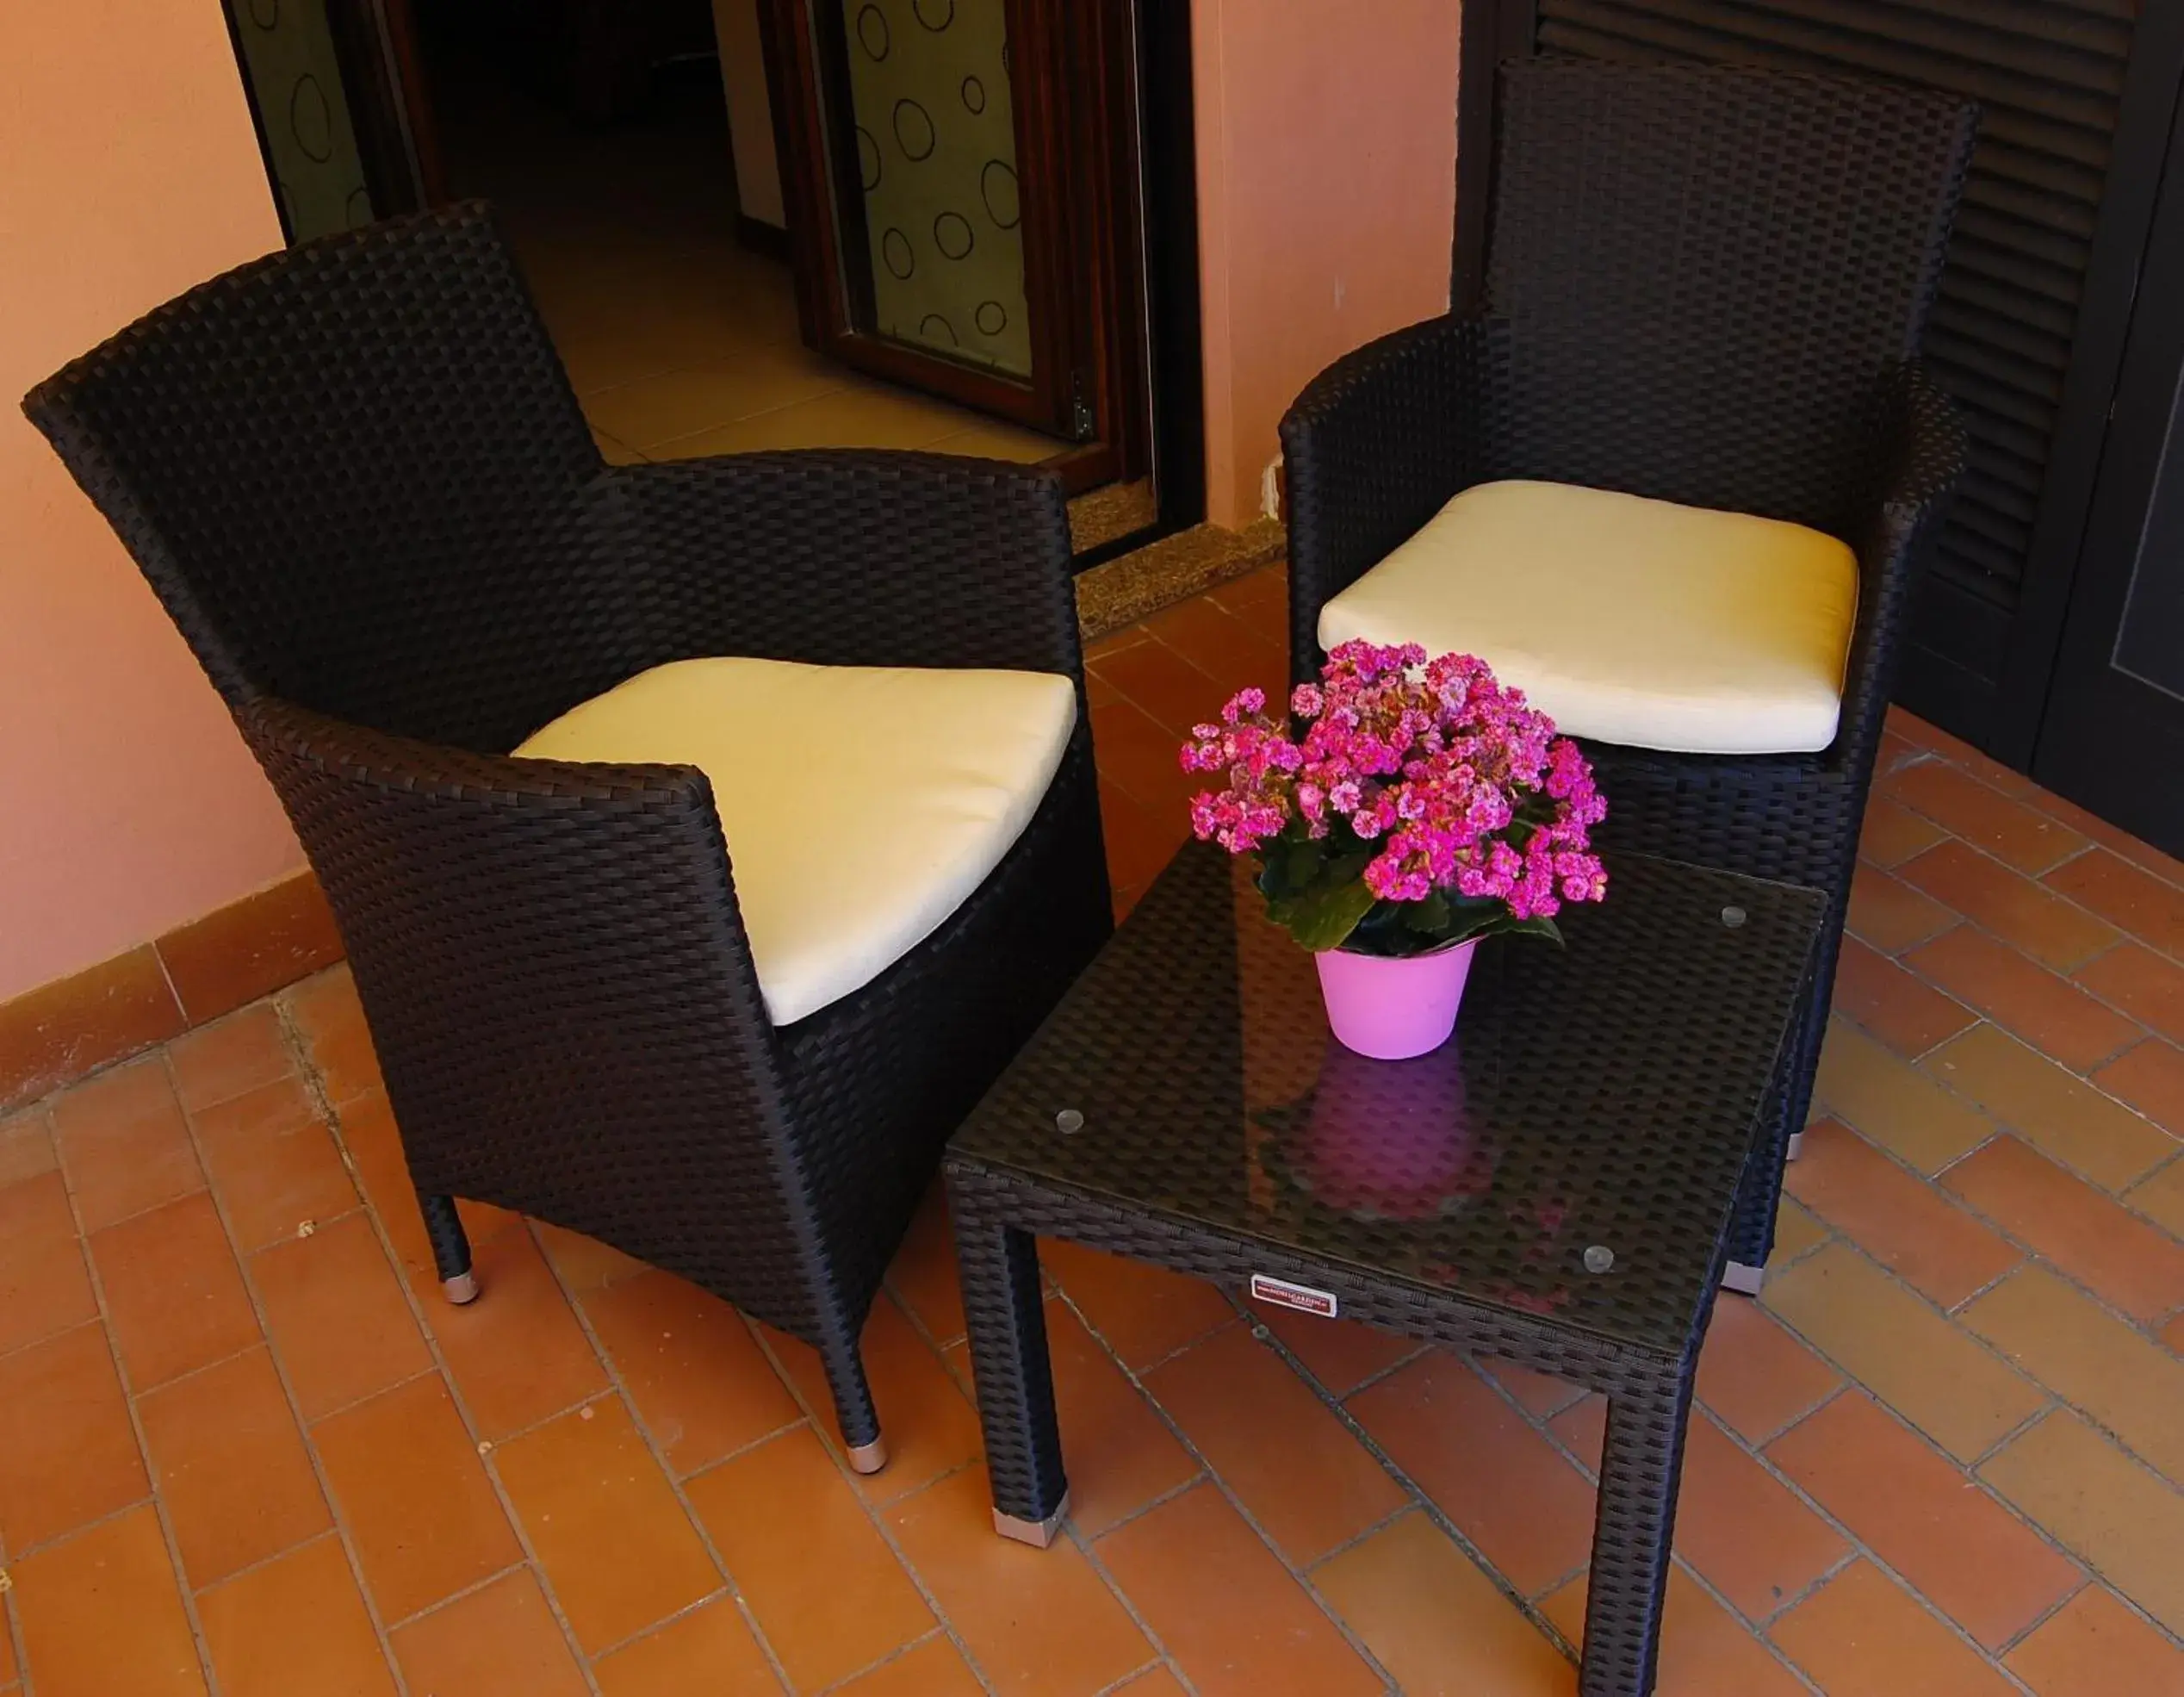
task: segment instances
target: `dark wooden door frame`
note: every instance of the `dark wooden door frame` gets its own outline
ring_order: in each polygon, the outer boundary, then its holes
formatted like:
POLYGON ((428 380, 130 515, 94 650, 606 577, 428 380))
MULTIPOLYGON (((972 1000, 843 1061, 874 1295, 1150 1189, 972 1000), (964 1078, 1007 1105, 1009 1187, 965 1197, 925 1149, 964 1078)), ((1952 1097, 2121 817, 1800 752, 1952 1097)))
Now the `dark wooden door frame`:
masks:
MULTIPOLYGON (((2086 272, 2082 303, 2018 606, 2013 619, 1987 751, 2020 771, 2030 768, 2054 676, 2070 594, 2085 538, 2106 431, 2121 376, 2131 313, 2151 228, 2162 168, 2184 77, 2184 5, 2152 5, 2140 9, 2109 173, 2086 272)), ((1459 109, 1458 202, 1452 295, 1460 311, 1482 299, 1495 130, 1493 69, 1508 58, 1529 56, 1537 49, 1537 0, 1476 0, 1463 10, 1459 109)))

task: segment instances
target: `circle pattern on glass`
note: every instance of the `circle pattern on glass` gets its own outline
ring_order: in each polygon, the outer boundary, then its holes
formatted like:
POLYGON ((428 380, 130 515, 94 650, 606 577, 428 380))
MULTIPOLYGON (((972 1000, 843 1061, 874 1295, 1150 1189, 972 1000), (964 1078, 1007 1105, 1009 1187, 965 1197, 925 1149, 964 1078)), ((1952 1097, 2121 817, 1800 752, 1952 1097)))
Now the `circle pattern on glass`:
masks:
POLYGON ((968 220, 954 211, 945 211, 936 216, 934 224, 934 239, 943 257, 952 260, 960 260, 970 255, 975 242, 974 232, 968 220))
POLYGON ((959 345, 959 339, 946 318, 937 313, 928 313, 921 321, 919 330, 921 336, 931 340, 936 337, 944 338, 950 345, 959 345))
POLYGON ((332 156, 332 115, 324 92, 315 77, 307 72, 299 78, 291 92, 289 114, 291 133, 302 153, 315 163, 326 163, 332 156))
POLYGON ((979 303, 974 311, 974 324, 982 334, 991 337, 999 335, 1007 326, 1008 319, 1006 308, 998 301, 988 300, 979 303))
POLYGON ((878 141, 861 125, 855 130, 861 187, 867 194, 878 186, 882 177, 882 153, 878 141))
POLYGON ((907 280, 914 274, 915 268, 914 250, 909 239, 900 229, 890 227, 883 234, 881 244, 883 263, 890 272, 899 280, 907 280))
POLYGON ((1005 229, 1015 228, 1021 218, 1018 178, 1012 166, 999 159, 990 159, 982 169, 980 181, 982 197, 988 212, 997 227, 1005 229))
POLYGON ((938 32, 946 29, 953 21, 955 13, 954 0, 912 0, 912 10, 919 23, 930 31, 938 32))
POLYGON ((261 29, 270 31, 277 27, 280 17, 280 0, 250 0, 249 11, 252 22, 261 29))
POLYGON ((856 22, 856 30, 860 44, 873 62, 884 61, 888 56, 890 46, 890 35, 885 17, 875 5, 867 4, 859 12, 856 22))
POLYGON ((361 227, 374 221, 371 204, 366 190, 361 186, 351 190, 345 204, 345 214, 350 227, 361 227))
POLYGON ((984 86, 981 79, 974 74, 965 76, 962 82, 960 92, 965 109, 974 115, 983 114, 986 108, 987 96, 984 86))
POLYGON ((893 113, 893 126, 896 138, 906 158, 915 163, 930 158, 937 144, 937 135, 931 119, 921 104, 905 96, 897 101, 893 113))

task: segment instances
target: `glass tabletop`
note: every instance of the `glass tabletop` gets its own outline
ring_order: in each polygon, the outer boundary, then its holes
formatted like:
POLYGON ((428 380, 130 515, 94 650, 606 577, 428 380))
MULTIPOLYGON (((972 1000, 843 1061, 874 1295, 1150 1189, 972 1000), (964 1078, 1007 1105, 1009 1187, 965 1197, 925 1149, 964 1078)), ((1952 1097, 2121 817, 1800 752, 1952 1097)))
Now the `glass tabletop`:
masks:
POLYGON ((1328 1030, 1312 959, 1265 918, 1247 866, 1195 842, 1181 852, 952 1141, 952 1155, 1182 1223, 1235 1234, 1369 1274, 1561 1322, 1647 1349, 1680 1350, 1702 1302, 1822 917, 1819 892, 1641 856, 1610 858, 1609 898, 1597 908, 1565 909, 1563 947, 1535 938, 1493 938, 1480 946, 1455 1037, 1414 1061, 1374 1061, 1342 1048, 1328 1030))

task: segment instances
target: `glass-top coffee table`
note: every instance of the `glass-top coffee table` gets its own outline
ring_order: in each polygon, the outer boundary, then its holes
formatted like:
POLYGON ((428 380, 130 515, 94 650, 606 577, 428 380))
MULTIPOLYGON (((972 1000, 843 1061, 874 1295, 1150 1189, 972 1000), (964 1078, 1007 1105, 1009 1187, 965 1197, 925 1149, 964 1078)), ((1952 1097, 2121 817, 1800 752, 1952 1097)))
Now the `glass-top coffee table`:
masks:
POLYGON ((1052 1540, 1067 1504, 1033 1240, 1057 1236, 1207 1277, 1288 1307, 1506 1358, 1603 1392, 1610 1398, 1579 1687, 1586 1697, 1650 1691, 1692 1377, 1739 1209, 1774 1206, 1776 1175, 1752 1158, 1763 1107, 1813 954, 1824 904, 1818 892, 1632 855, 1611 861, 1608 901, 1565 913, 1566 948, 1520 938, 1482 944, 1454 1039, 1411 1062, 1370 1061, 1340 1047, 1329 1033, 1311 960, 1264 918, 1245 867, 1195 843, 1182 851, 950 1144, 946 1165, 997 1529, 1041 1546, 1052 1540))

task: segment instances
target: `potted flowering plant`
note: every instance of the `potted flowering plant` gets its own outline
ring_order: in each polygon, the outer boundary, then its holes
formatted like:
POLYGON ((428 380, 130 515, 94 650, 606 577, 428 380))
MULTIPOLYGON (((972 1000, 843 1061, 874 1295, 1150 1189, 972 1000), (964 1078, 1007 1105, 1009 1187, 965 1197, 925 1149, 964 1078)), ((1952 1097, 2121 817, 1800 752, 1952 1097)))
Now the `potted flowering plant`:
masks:
POLYGON ((1421 646, 1381 647, 1359 641, 1334 649, 1318 683, 1298 686, 1290 701, 1294 726, 1269 716, 1263 691, 1246 688, 1226 703, 1219 723, 1197 725, 1180 754, 1185 771, 1221 775, 1224 786, 1192 800, 1193 831, 1237 855, 1256 855, 1269 917, 1315 955, 1332 1028, 1345 1046, 1378 1059, 1404 1059, 1436 1047, 1449 1036, 1477 942, 1508 931, 1560 939, 1554 918, 1563 903, 1602 900, 1607 878, 1588 836, 1606 810, 1579 749, 1474 656, 1450 654, 1429 662, 1421 646))

